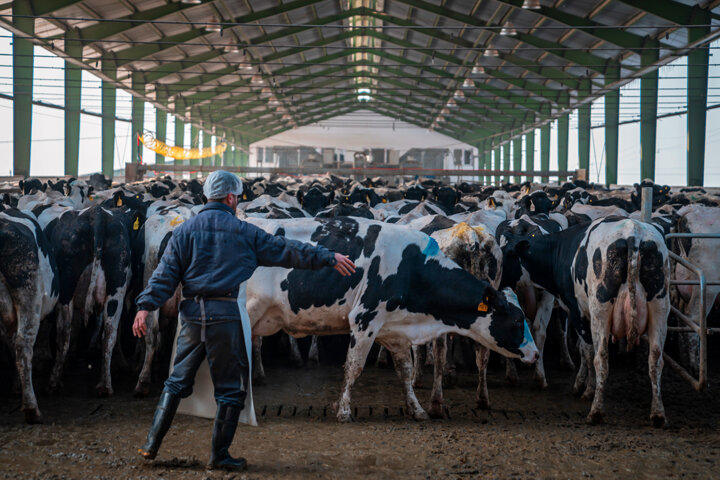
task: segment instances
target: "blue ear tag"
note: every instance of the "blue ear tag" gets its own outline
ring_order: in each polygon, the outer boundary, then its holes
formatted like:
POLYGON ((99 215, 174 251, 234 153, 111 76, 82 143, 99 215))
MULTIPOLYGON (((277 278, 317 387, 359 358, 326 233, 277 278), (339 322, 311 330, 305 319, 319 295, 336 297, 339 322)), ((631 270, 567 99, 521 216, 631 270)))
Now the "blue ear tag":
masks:
POLYGON ((439 246, 434 238, 430 237, 428 243, 422 252, 426 257, 429 257, 437 255, 439 251, 439 246))
POLYGON ((524 338, 523 343, 518 348, 522 348, 526 346, 529 342, 534 340, 533 339, 527 321, 523 320, 524 326, 524 338))

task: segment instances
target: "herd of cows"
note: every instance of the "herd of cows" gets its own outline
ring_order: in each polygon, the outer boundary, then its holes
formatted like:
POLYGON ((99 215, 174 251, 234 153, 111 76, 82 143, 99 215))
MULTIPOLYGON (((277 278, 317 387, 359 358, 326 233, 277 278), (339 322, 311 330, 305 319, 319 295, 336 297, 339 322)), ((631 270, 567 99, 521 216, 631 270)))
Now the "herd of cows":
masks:
MULTIPOLYGON (((652 397, 651 420, 656 427, 666 424, 660 385, 671 298, 689 312, 698 311, 698 286, 670 286, 670 279, 691 279, 691 271, 669 262, 669 250, 706 269, 707 280, 720 280, 720 259, 711 240, 665 241, 668 232, 720 233, 720 198, 700 188, 679 189, 642 182, 653 189, 651 223, 640 222, 640 187, 611 189, 578 181, 557 186, 529 183, 496 187, 464 182, 452 185, 433 179, 420 179, 395 186, 380 178, 358 181, 329 174, 321 176, 243 179, 244 189, 237 216, 275 235, 315 243, 350 256, 356 265, 356 274, 340 278, 332 269, 305 271, 261 266, 247 284, 247 307, 253 326, 255 379, 264 376, 260 351, 262 338, 283 331, 294 337, 314 336, 309 356, 317 358, 317 335, 349 334, 344 385, 336 408, 339 421, 351 421, 351 390, 375 341, 390 354, 404 389, 408 411, 415 419, 443 416, 442 380, 451 368, 453 344, 462 336, 473 340, 478 371, 477 403, 482 409, 490 406, 485 374, 491 349, 505 357, 509 377, 515 375, 512 358, 535 364, 535 377, 540 387, 547 387, 543 359, 547 328, 555 308, 566 313, 561 353, 565 363, 572 364, 567 337, 577 338, 580 361, 573 391, 593 401, 587 422, 602 422, 610 343, 621 342, 629 351, 646 337, 652 397), (435 364, 429 413, 419 403, 412 387, 421 381, 425 355, 435 364)), ((4 193, 0 205, 0 335, 14 354, 26 422, 42 422, 32 382, 32 359, 41 322, 47 317, 55 323, 54 360, 48 390, 62 390, 64 366, 76 326, 97 325, 95 342, 101 346, 102 362, 97 394, 112 395, 111 363, 121 322, 132 322, 135 298, 152 275, 175 228, 203 208, 202 182, 162 178, 115 186, 99 174, 88 178, 42 182, 32 178, 9 186, 20 193, 4 193)), ((135 390, 140 396, 149 393, 152 363, 162 336, 175 329, 181 296, 180 291, 150 318, 144 345, 144 359, 135 390)), ((697 369, 697 346, 690 334, 684 336, 682 352, 688 365, 697 369)), ((713 309, 720 287, 707 287, 706 315, 713 309)), ((295 357, 298 344, 291 340, 295 357)))

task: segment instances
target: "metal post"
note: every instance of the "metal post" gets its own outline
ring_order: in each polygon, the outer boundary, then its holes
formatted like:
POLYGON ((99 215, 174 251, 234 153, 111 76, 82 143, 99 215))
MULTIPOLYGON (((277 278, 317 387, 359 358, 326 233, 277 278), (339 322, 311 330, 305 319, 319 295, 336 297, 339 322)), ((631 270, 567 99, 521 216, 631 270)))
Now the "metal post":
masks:
MULTIPOLYGON (((167 112, 160 109, 156 109, 156 124, 155 128, 156 134, 156 138, 162 142, 166 142, 167 136, 167 112)), ((165 105, 167 102, 167 91, 157 85, 156 90, 156 97, 157 101, 165 105)), ((164 165, 165 157, 157 152, 155 155, 155 163, 164 165)))
MULTIPOLYGON (((203 130, 202 135, 202 146, 203 150, 206 148, 211 147, 212 145, 211 135, 207 132, 203 130)), ((208 156, 202 158, 202 165, 213 165, 213 157, 208 156)))
MULTIPOLYGON (((143 163, 141 157, 143 150, 142 144, 139 140, 139 136, 143 135, 144 127, 144 103, 143 99, 133 96, 131 100, 131 162, 138 162, 143 163)), ((132 73, 132 78, 131 83, 134 91, 145 94, 145 82, 142 72, 138 71, 132 73)))
MULTIPOLYGON (((654 180, 655 174, 656 133, 657 121, 658 81, 659 70, 656 70, 641 77, 641 90, 640 94, 641 100, 641 121, 640 129, 641 151, 641 179, 649 179, 654 180)), ((643 51, 641 55, 641 62, 642 66, 647 66, 651 65, 657 61, 659 57, 659 44, 657 40, 648 39, 645 45, 648 49, 643 51)))
MULTIPOLYGON (((518 171, 522 169, 522 136, 518 136, 513 141, 513 160, 512 164, 515 171, 518 171)), ((521 177, 517 175, 513 177, 513 183, 519 184, 521 180, 521 177)))
POLYGON ((234 156, 232 150, 232 146, 230 143, 230 139, 226 137, 222 141, 226 141, 226 149, 222 155, 222 162, 223 166, 230 166, 234 165, 234 156))
MULTIPOLYGON (((185 122, 179 117, 175 117, 174 145, 178 147, 183 147, 184 149, 185 143, 184 137, 185 131, 185 122)), ((174 163, 177 164, 182 164, 186 162, 182 160, 175 160, 174 163)))
MULTIPOLYGON (((618 166, 618 155, 620 96, 619 90, 613 90, 605 95, 605 140, 606 162, 606 185, 617 184, 618 166)), ((620 73, 620 69, 617 62, 608 63, 608 67, 605 73, 605 84, 612 83, 619 80, 620 73)))
MULTIPOLYGON (((103 81, 101 89, 102 103, 102 140, 101 144, 102 172, 106 177, 112 178, 114 173, 115 128, 116 98, 116 89, 114 85, 108 82, 103 81)), ((107 76, 113 79, 116 79, 116 62, 112 59, 106 57, 110 54, 106 53, 101 65, 102 72, 107 76)))
MULTIPOLYGON (((66 61, 64 67, 64 90, 65 94, 64 127, 64 175, 78 176, 80 124, 82 68, 66 61)), ((64 50, 68 55, 78 59, 82 58, 82 44, 78 39, 77 29, 69 29, 65 35, 64 50)))
MULTIPOLYGON (((503 167, 502 165, 503 170, 510 171, 511 159, 510 153, 511 143, 512 142, 508 141, 502 146, 503 154, 503 167)), ((509 183, 510 179, 509 175, 505 174, 502 178, 504 183, 509 183)))
MULTIPOLYGON (((502 147, 497 147, 494 152, 494 161, 493 170, 498 171, 502 169, 502 147)), ((498 186, 501 182, 501 176, 496 173, 494 176, 494 183, 498 186)))
MULTIPOLYGON (((492 149, 491 151, 492 144, 489 139, 486 143, 484 157, 485 155, 484 164, 484 169, 488 170, 492 169, 492 149)), ((484 178, 485 184, 488 185, 492 182, 492 178, 490 174, 486 174, 484 178)))
POLYGON ((653 187, 642 187, 641 194, 641 220, 644 222, 649 223, 651 219, 652 207, 653 187))
MULTIPOLYGON (((703 46, 691 52, 687 58, 688 66, 687 99, 688 110, 687 119, 687 185, 692 186, 702 186, 704 182, 704 170, 706 127, 706 116, 708 81, 709 46, 703 46)), ((688 42, 692 42, 704 36, 710 32, 710 26, 711 16, 708 10, 693 8, 693 22, 704 26, 688 28, 688 42)))
MULTIPOLYGON (((33 82, 34 71, 33 73, 34 48, 32 42, 13 34, 13 45, 12 49, 13 59, 13 174, 26 177, 30 175, 32 119, 33 82)), ((15 0, 12 4, 12 15, 18 15, 12 18, 13 25, 24 32, 34 35, 34 21, 31 2, 15 0)))
MULTIPOLYGON (((558 118, 558 170, 563 171, 567 171, 568 167, 568 147, 569 125, 569 114, 566 114, 558 118)), ((559 183, 562 183, 559 178, 559 183)))
MULTIPOLYGON (((197 149, 200 145, 200 135, 198 127, 191 123, 190 134, 190 142, 191 148, 197 149)), ((190 165, 199 165, 201 161, 197 158, 190 160, 190 165)), ((198 176, 197 170, 194 177, 198 176)))
MULTIPOLYGON (((540 144, 541 144, 540 153, 541 171, 549 171, 550 167, 550 142, 551 140, 550 135, 551 131, 551 127, 550 123, 546 123, 545 125, 541 126, 540 133, 541 133, 540 144)), ((548 183, 550 178, 546 176, 541 178, 541 183, 548 183)))
MULTIPOLYGON (((578 108, 578 144, 579 168, 584 169, 589 169, 590 153, 591 112, 591 103, 586 103, 578 108)), ((580 81, 579 96, 584 98, 590 95, 591 91, 590 78, 585 78, 580 81)))
MULTIPOLYGON (((535 169, 534 165, 535 141, 535 129, 525 135, 525 142, 526 164, 525 168, 529 172, 533 172, 535 169)), ((526 181, 534 182, 534 177, 531 173, 530 175, 526 176, 526 181)))

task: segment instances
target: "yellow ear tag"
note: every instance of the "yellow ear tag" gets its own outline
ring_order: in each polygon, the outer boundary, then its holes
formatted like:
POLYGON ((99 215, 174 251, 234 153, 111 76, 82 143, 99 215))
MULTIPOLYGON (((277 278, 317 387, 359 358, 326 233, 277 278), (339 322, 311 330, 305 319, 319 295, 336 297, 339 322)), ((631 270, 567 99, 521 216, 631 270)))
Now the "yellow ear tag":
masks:
POLYGON ((133 224, 133 230, 135 230, 135 231, 139 229, 139 218, 136 218, 133 224))
POLYGON ((94 201, 94 197, 93 195, 89 195, 88 198, 88 200, 92 201, 93 199, 94 201))
POLYGON ((366 202, 369 203, 370 203, 369 195, 366 195, 366 202))
POLYGON ((116 206, 118 206, 118 207, 123 205, 122 198, 120 197, 118 197, 117 201, 116 206))
POLYGON ((478 306, 477 310, 481 312, 487 312, 488 310, 488 305, 483 302, 481 302, 478 306))
POLYGON ((247 200, 247 196, 244 192, 242 198, 244 199, 242 200, 247 200))
POLYGON ((382 201, 382 203, 387 203, 387 199, 383 198, 382 201))
POLYGON ((174 227, 184 222, 184 220, 182 217, 178 216, 177 216, 170 221, 170 225, 174 227))

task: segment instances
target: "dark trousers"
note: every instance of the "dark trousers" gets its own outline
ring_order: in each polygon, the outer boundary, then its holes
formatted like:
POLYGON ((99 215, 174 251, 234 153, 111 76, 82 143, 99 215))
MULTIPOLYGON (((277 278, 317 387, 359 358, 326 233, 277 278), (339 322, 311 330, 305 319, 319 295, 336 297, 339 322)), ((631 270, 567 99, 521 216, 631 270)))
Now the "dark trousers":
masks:
POLYGON ((218 404, 223 403, 243 407, 245 401, 249 375, 248 362, 241 321, 239 320, 206 325, 205 342, 201 341, 201 324, 182 321, 177 341, 176 353, 172 371, 164 385, 167 390, 183 398, 191 396, 196 373, 203 360, 207 358, 211 377, 214 387, 214 396, 218 404))

